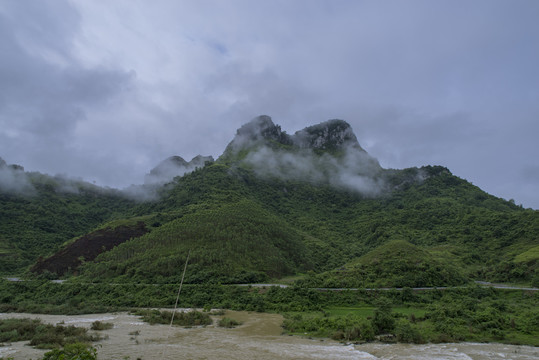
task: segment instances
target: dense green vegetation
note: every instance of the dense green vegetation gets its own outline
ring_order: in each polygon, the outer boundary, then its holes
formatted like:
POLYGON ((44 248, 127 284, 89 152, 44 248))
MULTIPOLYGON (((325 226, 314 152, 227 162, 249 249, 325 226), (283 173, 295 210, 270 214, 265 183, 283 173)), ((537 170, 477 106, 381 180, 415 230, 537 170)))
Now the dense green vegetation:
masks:
POLYGON ((117 281, 178 282, 189 249, 193 255, 186 281, 190 283, 200 283, 208 281, 229 283, 262 281, 296 273, 322 274, 309 280, 317 280, 317 285, 360 286, 418 286, 463 284, 469 279, 526 283, 537 277, 537 259, 535 251, 539 232, 539 213, 491 196, 439 166, 388 172, 384 174, 387 183, 398 184, 394 191, 380 197, 368 198, 354 192, 306 182, 259 178, 249 170, 217 163, 178 179, 176 184, 160 202, 139 205, 136 212, 156 214, 164 219, 151 233, 123 244, 97 258, 95 262, 86 264, 82 277, 89 279, 113 279, 117 281), (378 265, 361 258, 382 245, 386 246, 377 251, 384 259, 378 265), (396 264, 386 257, 403 244, 409 244, 396 264), (339 276, 343 267, 363 276, 339 276), (423 181, 415 181, 422 174, 428 177, 423 181))
POLYGON ((97 359, 97 350, 96 348, 83 343, 76 343, 72 344, 68 344, 64 347, 60 349, 54 349, 44 354, 43 360, 93 360, 97 359))
POLYGON ((96 335, 88 334, 87 329, 73 326, 69 326, 45 324, 38 319, 30 319, 10 319, 0 320, 0 343, 23 341, 29 340, 29 345, 44 349, 49 349, 64 346, 68 344, 83 342, 89 343, 100 340, 100 336, 96 335))
MULTIPOLYGON (((86 263, 88 278, 160 282, 177 281, 188 251, 193 254, 187 281, 193 283, 208 281, 225 282, 255 282, 297 273, 331 271, 320 277, 319 285, 330 285, 338 269, 364 267, 359 258, 381 245, 403 240, 414 246, 417 254, 428 254, 429 261, 423 261, 422 267, 442 268, 445 274, 453 274, 456 267, 462 270, 458 277, 450 277, 402 280, 403 274, 387 273, 388 279, 369 276, 369 269, 361 270, 365 275, 362 279, 338 280, 341 286, 388 286, 441 285, 440 281, 465 277, 479 280, 529 282, 537 277, 537 235, 539 231, 539 216, 537 211, 527 210, 486 194, 474 186, 452 175, 445 168, 433 167, 385 172, 387 184, 401 184, 393 192, 377 198, 366 198, 357 193, 307 182, 261 179, 249 170, 217 163, 178 179, 177 184, 165 191, 162 201, 135 204, 126 200, 118 201, 114 197, 87 195, 94 200, 85 206, 85 194, 61 194, 49 188, 46 201, 38 196, 26 200, 3 194, 8 201, 0 202, 3 211, 12 215, 1 218, 0 225, 5 228, 1 238, 18 239, 3 242, 2 270, 15 271, 39 254, 47 254, 63 242, 71 239, 84 219, 87 232, 105 218, 120 217, 121 211, 139 216, 116 220, 107 226, 133 223, 142 219, 152 232, 105 253, 94 262, 86 263), (32 216, 45 218, 69 230, 68 234, 58 230, 37 237, 32 216), (38 211, 27 213, 10 209, 15 204, 22 209, 29 200, 36 203, 43 201, 62 215, 38 211), (77 205, 87 213, 79 216, 69 216, 76 211, 58 204, 75 204, 71 197, 78 199, 77 205), (12 248, 14 243, 29 249, 24 258, 15 256, 23 251, 12 248), (420 173, 429 177, 423 182, 414 181, 420 173), (86 214, 99 207, 101 217, 86 214), (116 204, 112 210, 105 201, 116 204), (54 241, 41 241, 53 236, 54 241)), ((407 264, 402 264, 401 268, 419 270, 411 256, 407 264)))
POLYGON ((341 308, 336 311, 332 308, 318 312, 289 313, 283 327, 292 333, 307 334, 312 336, 331 337, 338 340, 349 341, 369 341, 376 338, 386 341, 394 341, 415 343, 473 341, 484 342, 492 341, 509 343, 538 345, 537 336, 539 329, 539 318, 537 311, 536 297, 528 294, 494 292, 489 289, 468 288, 425 294, 407 293, 408 300, 380 297, 369 306, 341 308))
POLYGON ((451 286, 466 284, 467 280, 460 270, 447 259, 438 258, 429 251, 421 248, 403 240, 392 240, 376 248, 368 253, 338 269, 308 278, 300 280, 302 284, 306 285, 332 288, 354 287, 358 288, 365 287, 420 287, 451 286))
POLYGON ((34 190, 30 195, 0 193, 0 273, 20 274, 40 256, 45 258, 64 245, 62 262, 68 266, 68 271, 45 265, 58 263, 59 256, 45 259, 32 268, 35 273, 54 272, 47 277, 77 274, 81 281, 116 282, 177 283, 190 251, 189 270, 185 279, 187 283, 245 283, 267 281, 302 273, 303 281, 312 286, 370 287, 458 285, 477 280, 539 284, 539 211, 523 209, 512 202, 493 197, 442 167, 430 166, 400 170, 384 170, 361 149, 348 125, 342 121, 332 121, 307 128, 300 134, 289 136, 272 123, 270 117, 261 117, 242 127, 221 158, 154 191, 161 196, 153 201, 135 202, 123 197, 120 192, 100 189, 87 183, 67 182, 41 174, 29 174, 34 190), (302 161, 311 167, 306 173, 314 176, 285 175, 271 168, 271 161, 264 162, 269 168, 262 172, 249 156, 266 148, 273 149, 263 155, 285 157, 277 166, 286 167, 289 175, 302 161), (142 232, 114 247, 97 242, 107 240, 106 236, 96 237, 104 231, 130 227, 143 223, 142 232), (378 189, 378 193, 364 192, 331 180, 331 173, 342 171, 344 165, 347 172, 335 175, 363 174, 352 181, 365 181, 378 189), (91 257, 83 251, 92 247, 92 240, 95 244, 91 257))
POLYGON ((13 194, 0 192, 0 274, 12 275, 20 273, 23 269, 34 263, 39 256, 44 257, 52 254, 65 242, 77 236, 83 235, 104 222, 120 214, 124 214, 134 203, 115 191, 102 189, 86 183, 71 183, 69 188, 65 187, 63 183, 52 177, 35 173, 31 173, 28 177, 32 180, 33 190, 26 194, 13 194))
POLYGON ((286 325, 290 332, 306 332, 349 341, 368 340, 388 332, 395 339, 406 342, 475 340, 535 343, 530 337, 537 335, 536 306, 530 305, 535 294, 467 288, 413 293, 408 287, 466 286, 478 280, 539 286, 539 212, 490 195, 441 166, 390 170, 383 169, 359 147, 347 123, 335 121, 306 129, 300 135, 288 136, 268 118, 242 128, 221 158, 152 191, 160 196, 156 199, 135 202, 119 192, 80 182, 64 182, 42 174, 27 174, 34 190, 28 193, 0 193, 0 273, 21 276, 28 281, 16 283, 0 282, 0 310, 57 313, 99 312, 140 307, 165 307, 171 304, 189 256, 181 307, 209 307, 256 311, 290 312, 286 325), (270 288, 262 294, 250 287, 222 286, 228 284, 279 281, 284 278, 295 279, 294 287, 283 289, 270 288), (353 292, 316 292, 314 288, 359 288, 353 292), (405 287, 405 291, 381 293, 364 288, 405 287), (335 313, 337 307, 363 309, 349 314, 335 313), (69 281, 61 286, 45 280, 62 276, 69 281), (375 190, 362 192, 355 181, 375 190), (252 159, 261 159, 265 170, 252 159), (280 160, 261 158, 276 155, 280 160), (347 178, 333 181, 333 175, 347 178), (57 266, 60 258, 65 265, 61 268, 57 266))
MULTIPOLYGON (((503 290, 473 286, 441 290, 417 291, 407 288, 401 291, 369 291, 365 290, 321 291, 299 287, 282 288, 278 287, 261 288, 212 284, 198 285, 184 285, 178 306, 185 308, 223 308, 236 310, 280 312, 286 315, 285 330, 293 334, 306 334, 313 336, 331 337, 345 341, 365 341, 384 335, 381 339, 385 341, 422 342, 470 341, 491 341, 539 346, 539 291, 503 290)), ((144 307, 159 308, 170 307, 175 301, 177 287, 173 285, 129 284, 91 284, 34 282, 16 283, 3 282, 0 286, 0 312, 15 311, 46 313, 82 313, 114 311, 144 307)), ((180 326, 188 326, 209 324, 203 321, 211 315, 205 312, 176 313, 180 326)), ((137 314, 145 317, 148 322, 170 324, 171 311, 143 310, 137 309, 137 314)))
POLYGON ((191 211, 165 224, 146 235, 122 244, 113 250, 102 254, 95 262, 86 264, 84 270, 93 280, 120 281, 159 282, 179 281, 179 276, 190 250, 189 270, 186 280, 191 283, 216 282, 254 282, 266 280, 268 276, 279 277, 303 270, 309 261, 301 235, 278 217, 262 209, 257 203, 245 200, 213 207, 203 206, 189 206, 191 211))
POLYGON ((202 326, 211 325, 213 322, 209 314, 207 313, 194 310, 190 311, 178 311, 174 312, 170 311, 153 309, 153 310, 140 309, 133 312, 133 314, 140 316, 143 321, 152 325, 157 324, 171 324, 172 320, 172 325, 188 327, 197 326, 202 326))

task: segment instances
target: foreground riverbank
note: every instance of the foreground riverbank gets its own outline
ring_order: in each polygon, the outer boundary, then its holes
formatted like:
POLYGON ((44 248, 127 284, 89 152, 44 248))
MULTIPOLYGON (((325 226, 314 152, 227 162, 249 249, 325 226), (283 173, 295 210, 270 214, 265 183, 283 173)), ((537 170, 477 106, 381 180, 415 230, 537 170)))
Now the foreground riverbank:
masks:
MULTIPOLYGON (((224 359, 244 360, 249 359, 335 359, 339 360, 358 359, 472 359, 476 360, 499 359, 537 359, 539 355, 539 348, 528 346, 471 343, 429 344, 416 345, 371 343, 358 345, 345 345, 329 339, 311 339, 299 336, 290 336, 282 335, 282 315, 241 311, 228 311, 220 316, 214 316, 214 321, 224 316, 240 321, 242 325, 232 329, 221 328, 215 325, 190 328, 170 327, 166 325, 150 325, 141 321, 139 317, 125 312, 69 316, 20 313, 0 313, 0 319, 13 318, 38 318, 47 323, 56 324, 61 323, 89 328, 95 320, 114 324, 112 328, 99 333, 107 339, 97 342, 98 358, 103 359, 224 359)), ((26 359, 40 359, 46 351, 31 348, 24 341, 0 346, 0 358, 26 359)))
MULTIPOLYGON (((289 334, 306 334, 313 337, 330 338, 347 342, 366 342, 378 339, 393 342, 415 343, 486 342, 539 346, 539 292, 476 286, 454 289, 415 291, 409 287, 401 290, 373 291, 362 290, 322 291, 299 287, 244 287, 213 284, 189 285, 183 287, 178 306, 186 308, 212 308, 277 313, 285 316, 284 327, 289 334)), ((175 303, 178 288, 172 285, 144 284, 84 284, 69 281, 59 285, 45 281, 6 282, 0 282, 0 312, 15 312, 59 314, 82 314, 127 311, 134 308, 163 308, 175 303)))

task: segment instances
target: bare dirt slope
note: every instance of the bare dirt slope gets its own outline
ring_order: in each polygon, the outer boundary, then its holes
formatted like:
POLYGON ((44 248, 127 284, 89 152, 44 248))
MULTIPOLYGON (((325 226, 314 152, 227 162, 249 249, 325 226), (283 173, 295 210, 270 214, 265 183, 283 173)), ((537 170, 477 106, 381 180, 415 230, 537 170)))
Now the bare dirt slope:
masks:
POLYGON ((42 273, 46 271, 62 276, 69 270, 74 271, 80 266, 82 261, 92 261, 101 253, 107 251, 120 244, 132 238, 140 237, 149 231, 143 222, 139 222, 133 225, 123 225, 113 228, 107 228, 98 230, 85 235, 81 237, 50 257, 45 259, 39 259, 35 265, 30 270, 36 273, 42 273))

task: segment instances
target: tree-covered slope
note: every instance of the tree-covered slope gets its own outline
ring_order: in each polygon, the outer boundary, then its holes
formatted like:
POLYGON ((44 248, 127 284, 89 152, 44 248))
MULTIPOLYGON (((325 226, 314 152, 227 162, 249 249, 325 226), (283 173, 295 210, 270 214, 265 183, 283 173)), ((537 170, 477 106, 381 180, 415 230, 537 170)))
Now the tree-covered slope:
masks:
MULTIPOLYGON (((539 242, 539 212, 525 209, 490 195, 442 167, 430 166, 400 170, 384 169, 360 147, 349 125, 342 121, 328 121, 288 136, 267 117, 261 117, 241 128, 221 157, 158 188, 159 199, 136 203, 109 197, 91 197, 96 201, 81 209, 80 217, 88 227, 77 233, 52 232, 57 238, 50 249, 59 243, 103 227, 103 221, 114 217, 121 222, 134 223, 142 216, 148 232, 109 249, 105 247, 95 260, 85 262, 80 275, 85 280, 116 281, 178 282, 187 254, 191 252, 186 282, 249 282, 300 274, 324 284, 324 276, 339 278, 339 284, 345 286, 387 285, 392 286, 439 286, 465 282, 469 279, 499 281, 529 282, 537 276, 537 246, 539 242), (92 221, 92 206, 100 208, 103 216, 92 221), (351 269, 354 276, 336 276, 342 268, 351 269), (378 254, 379 262, 367 261, 369 254, 378 254)), ((56 197, 66 199, 53 191, 49 204, 57 212, 61 206, 56 197)), ((0 251, 9 251, 14 242, 0 242, 0 251)), ((22 210, 30 206, 17 199, 22 210)), ((8 228, 12 234, 19 230, 11 224, 8 228)))
POLYGON ((236 202, 210 202, 189 206, 173 220, 145 235, 128 241, 101 255, 93 262, 86 265, 83 269, 83 277, 108 281, 112 279, 116 281, 167 282, 177 281, 189 253, 189 270, 186 281, 191 283, 214 282, 223 282, 230 283, 263 281, 271 277, 280 277, 308 270, 312 267, 302 235, 277 216, 265 210, 255 202, 244 199, 236 202))
POLYGON ((0 273, 7 274, 17 274, 34 262, 41 256, 47 256, 57 251, 60 245, 74 237, 82 235, 115 216, 125 216, 126 211, 135 204, 115 191, 103 189, 84 182, 64 180, 37 173, 23 173, 21 169, 17 176, 25 181, 25 187, 14 191, 0 191, 0 273))
POLYGON ((467 283, 468 279, 450 258, 436 256, 428 250, 412 244, 403 240, 392 240, 377 247, 366 254, 346 264, 340 268, 320 274, 313 278, 306 279, 303 284, 315 287, 335 287, 339 288, 350 287, 358 288, 395 287, 426 287, 462 285, 467 283))
MULTIPOLYGON (((387 172, 385 182, 396 184, 394 190, 377 197, 366 196, 350 190, 295 180, 261 179, 252 169, 216 163, 179 178, 161 202, 140 205, 138 211, 178 217, 163 224, 144 237, 128 242, 97 259, 98 265, 88 264, 83 273, 90 277, 165 281, 178 281, 187 252, 191 250, 193 255, 187 282, 216 281, 230 282, 263 280, 266 276, 277 277, 310 270, 315 273, 339 269, 382 246, 384 258, 391 259, 390 253, 398 248, 387 244, 409 244, 404 249, 412 259, 421 258, 417 266, 404 266, 382 272, 372 267, 362 272, 362 278, 349 278, 339 283, 344 286, 384 285, 389 286, 439 286, 465 282, 469 278, 483 280, 529 281, 534 275, 533 249, 537 242, 539 216, 536 211, 522 209, 509 202, 490 196, 471 184, 454 176, 446 168, 434 167, 387 172), (428 276, 418 276, 427 270, 428 276), (260 253, 267 259, 260 261, 260 253)), ((390 267, 393 263, 381 261, 382 267, 390 267)))

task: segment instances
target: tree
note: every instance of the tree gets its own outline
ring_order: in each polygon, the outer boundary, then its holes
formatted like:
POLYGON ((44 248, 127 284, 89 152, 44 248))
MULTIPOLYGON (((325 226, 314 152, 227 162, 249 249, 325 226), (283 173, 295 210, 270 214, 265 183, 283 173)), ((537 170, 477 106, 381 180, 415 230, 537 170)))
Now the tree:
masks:
POLYGON ((380 298, 376 303, 377 307, 374 312, 374 316, 372 320, 373 327, 377 334, 380 334, 392 332, 395 326, 395 319, 392 314, 391 303, 387 298, 380 298))

